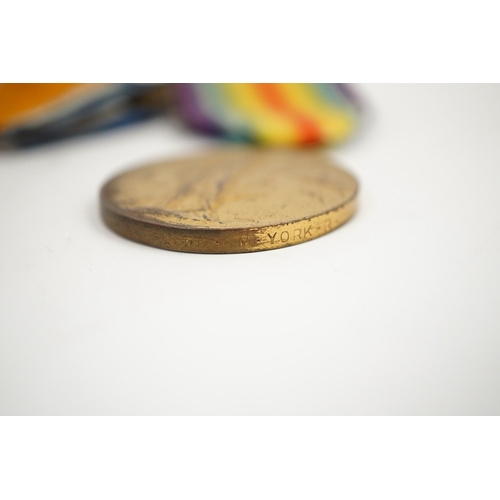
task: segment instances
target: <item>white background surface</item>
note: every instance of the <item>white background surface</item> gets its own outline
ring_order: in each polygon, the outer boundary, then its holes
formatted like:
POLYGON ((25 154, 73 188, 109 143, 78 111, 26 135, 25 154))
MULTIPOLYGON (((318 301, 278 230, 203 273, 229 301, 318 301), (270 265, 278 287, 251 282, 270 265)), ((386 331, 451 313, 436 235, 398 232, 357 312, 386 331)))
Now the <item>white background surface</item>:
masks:
POLYGON ((268 415, 401 414, 498 414, 500 410, 500 133, 500 85, 358 85, 358 89, 371 107, 370 120, 357 139, 331 154, 361 180, 360 207, 355 218, 337 231, 309 243, 274 251, 237 255, 198 255, 169 252, 135 244, 112 233, 100 222, 97 195, 102 182, 119 170, 160 157, 189 154, 210 146, 212 141, 183 129, 175 120, 160 120, 118 131, 25 151, 0 154, 0 414, 264 414, 268 415))

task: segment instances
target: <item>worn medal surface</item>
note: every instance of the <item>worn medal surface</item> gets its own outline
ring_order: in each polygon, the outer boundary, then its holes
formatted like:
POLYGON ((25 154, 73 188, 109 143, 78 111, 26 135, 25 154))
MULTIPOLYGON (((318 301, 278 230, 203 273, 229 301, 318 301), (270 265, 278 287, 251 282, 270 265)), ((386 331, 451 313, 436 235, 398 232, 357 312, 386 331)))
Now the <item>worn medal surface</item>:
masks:
POLYGON ((101 190, 101 206, 103 219, 112 230, 129 239, 156 247, 179 251, 205 253, 233 253, 257 251, 283 247, 308 241, 331 231, 348 220, 355 211, 357 182, 350 174, 334 166, 326 154, 320 150, 280 149, 262 149, 254 147, 232 147, 214 150, 191 158, 167 160, 126 172, 110 180, 101 190))

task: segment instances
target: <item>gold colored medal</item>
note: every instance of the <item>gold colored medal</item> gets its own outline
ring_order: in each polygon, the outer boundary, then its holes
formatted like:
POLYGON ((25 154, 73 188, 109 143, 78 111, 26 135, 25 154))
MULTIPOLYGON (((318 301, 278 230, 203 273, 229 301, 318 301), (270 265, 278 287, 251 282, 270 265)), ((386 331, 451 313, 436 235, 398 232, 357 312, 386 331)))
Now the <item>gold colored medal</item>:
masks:
POLYGON ((171 250, 201 253, 231 253, 250 252, 284 247, 308 241, 328 233, 345 222, 353 215, 356 206, 357 182, 353 176, 334 165, 324 151, 316 149, 295 149, 243 147, 226 147, 188 158, 163 161, 125 172, 106 183, 101 191, 101 208, 104 221, 115 232, 129 239, 152 246, 171 250))

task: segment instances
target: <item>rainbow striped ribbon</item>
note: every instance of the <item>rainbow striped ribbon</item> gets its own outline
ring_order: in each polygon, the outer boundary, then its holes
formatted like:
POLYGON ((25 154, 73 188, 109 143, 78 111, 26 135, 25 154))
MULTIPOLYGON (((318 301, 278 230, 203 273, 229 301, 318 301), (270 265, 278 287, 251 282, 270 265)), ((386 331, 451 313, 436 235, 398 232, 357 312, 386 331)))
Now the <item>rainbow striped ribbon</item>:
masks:
POLYGON ((236 141, 249 141, 269 145, 304 145, 337 144, 351 136, 357 126, 360 108, 358 99, 345 84, 318 83, 206 83, 187 84, 176 84, 176 92, 182 117, 194 128, 205 133, 217 134, 236 141))
POLYGON ((360 111, 359 103, 349 87, 344 84, 318 83, 297 84, 293 83, 188 83, 171 85, 127 84, 96 84, 56 83, 52 84, 0 84, 0 149, 32 146, 91 132, 97 132, 147 119, 153 116, 171 111, 173 102, 177 101, 180 114, 188 124, 199 131, 219 135, 235 141, 245 141, 268 145, 307 145, 338 144, 352 135, 358 123, 360 111))

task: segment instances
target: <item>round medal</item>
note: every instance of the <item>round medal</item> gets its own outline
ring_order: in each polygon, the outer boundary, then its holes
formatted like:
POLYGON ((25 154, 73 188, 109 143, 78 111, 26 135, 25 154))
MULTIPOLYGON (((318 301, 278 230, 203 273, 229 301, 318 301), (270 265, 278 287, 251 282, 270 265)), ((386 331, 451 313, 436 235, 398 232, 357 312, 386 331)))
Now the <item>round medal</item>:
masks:
POLYGON ((334 165, 322 150, 242 147, 229 147, 215 150, 189 158, 166 160, 122 173, 105 184, 101 192, 101 208, 104 221, 115 232, 129 239, 152 246, 171 250, 202 253, 237 253, 273 249, 305 242, 328 233, 348 220, 356 209, 357 182, 353 176, 334 165))

